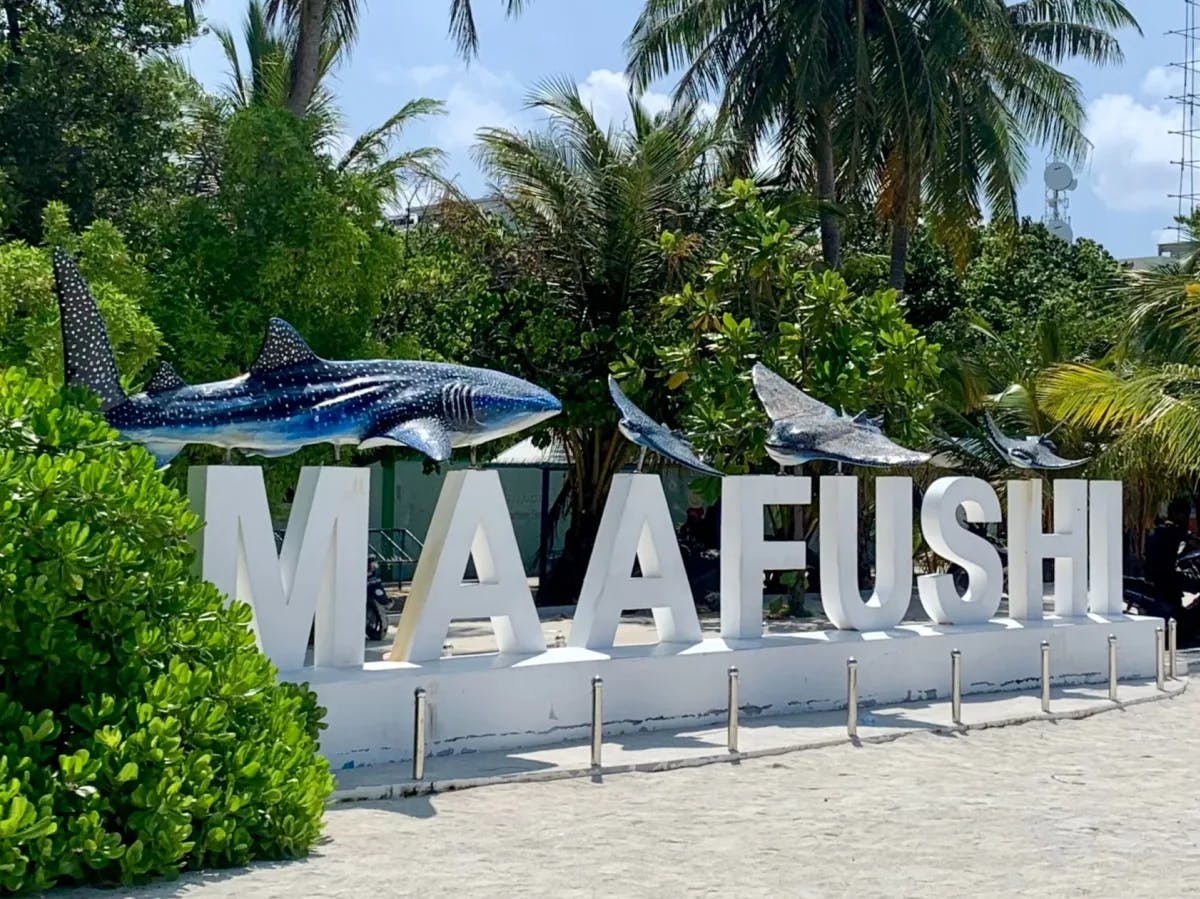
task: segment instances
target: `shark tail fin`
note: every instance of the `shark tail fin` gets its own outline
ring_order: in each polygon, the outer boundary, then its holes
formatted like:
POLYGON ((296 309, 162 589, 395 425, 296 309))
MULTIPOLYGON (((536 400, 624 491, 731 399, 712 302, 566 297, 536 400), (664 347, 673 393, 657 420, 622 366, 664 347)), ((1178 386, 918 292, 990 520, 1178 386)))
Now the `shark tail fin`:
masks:
POLYGON ((107 411, 124 402, 127 398, 120 385, 118 372, 104 322, 88 287, 70 256, 59 247, 53 254, 55 289, 59 306, 64 362, 64 380, 66 385, 87 387, 100 396, 103 410, 107 411))

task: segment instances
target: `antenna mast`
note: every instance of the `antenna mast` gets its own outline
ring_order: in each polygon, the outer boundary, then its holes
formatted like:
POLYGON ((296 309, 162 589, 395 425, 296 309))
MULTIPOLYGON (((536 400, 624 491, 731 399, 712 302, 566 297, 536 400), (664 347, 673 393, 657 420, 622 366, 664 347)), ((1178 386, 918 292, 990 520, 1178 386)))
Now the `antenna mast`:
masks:
MULTIPOLYGON (((1200 103, 1200 14, 1200 0, 1182 0, 1185 14, 1184 27, 1167 33, 1182 37, 1184 44, 1183 61, 1170 64, 1184 74, 1181 93, 1167 98, 1179 104, 1181 111, 1181 130, 1170 132, 1179 136, 1181 141, 1181 155, 1176 163, 1180 169, 1178 193, 1169 195, 1177 200, 1177 216, 1187 218, 1196 210, 1200 196, 1198 191, 1197 176, 1200 163, 1197 158, 1197 144, 1200 139, 1200 124, 1197 120, 1197 108, 1200 103)), ((1182 243, 1185 239, 1182 226, 1176 223, 1177 240, 1182 243)))

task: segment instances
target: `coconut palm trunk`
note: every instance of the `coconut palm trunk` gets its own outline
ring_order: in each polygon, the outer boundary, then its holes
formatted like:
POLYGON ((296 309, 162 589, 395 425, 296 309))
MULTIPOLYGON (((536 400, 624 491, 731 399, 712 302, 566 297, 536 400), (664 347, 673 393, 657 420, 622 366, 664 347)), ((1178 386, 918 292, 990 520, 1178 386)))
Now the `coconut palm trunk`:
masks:
POLYGON ((817 194, 822 203, 820 214, 820 232, 823 258, 828 267, 837 268, 840 264, 840 225, 833 207, 837 201, 837 179, 831 110, 826 107, 818 110, 814 129, 815 133, 817 169, 817 194))
POLYGON ((327 0, 300 0, 298 15, 298 34, 290 88, 287 100, 287 108, 298 117, 306 115, 321 75, 322 49, 328 11, 327 0))

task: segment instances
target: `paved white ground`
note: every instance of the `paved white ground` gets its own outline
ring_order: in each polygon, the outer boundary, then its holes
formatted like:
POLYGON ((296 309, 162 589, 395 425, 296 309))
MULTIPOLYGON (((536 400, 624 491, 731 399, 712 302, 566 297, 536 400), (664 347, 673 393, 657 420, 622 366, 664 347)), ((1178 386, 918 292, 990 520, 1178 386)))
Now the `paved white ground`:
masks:
POLYGON ((176 884, 139 891, 134 895, 253 899, 272 897, 463 896, 500 897, 851 896, 860 897, 1003 895, 1134 897, 1200 896, 1200 680, 1184 696, 1075 721, 1044 723, 951 736, 917 735, 884 745, 841 746, 760 760, 659 773, 609 776, 601 783, 579 780, 504 785, 394 802, 339 806, 328 813, 328 840, 308 861, 185 878, 176 884))

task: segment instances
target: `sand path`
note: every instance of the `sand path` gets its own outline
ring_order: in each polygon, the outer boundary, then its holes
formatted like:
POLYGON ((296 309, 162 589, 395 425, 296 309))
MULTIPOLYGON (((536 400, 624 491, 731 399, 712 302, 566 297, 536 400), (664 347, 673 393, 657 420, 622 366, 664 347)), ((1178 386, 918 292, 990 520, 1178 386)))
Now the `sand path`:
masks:
MULTIPOLYGON (((843 746, 741 763, 659 773, 611 776, 603 784, 580 780, 498 786, 394 802, 339 806, 328 813, 328 840, 308 861, 188 877, 172 885, 137 891, 136 896, 203 896, 207 899, 400 896, 573 897, 923 896, 1006 895, 1132 897, 1200 896, 1200 679, 1194 678, 1185 696, 1076 721, 1045 723, 952 736, 916 735, 885 745, 843 746)), ((78 892, 71 899, 115 894, 78 892)))

